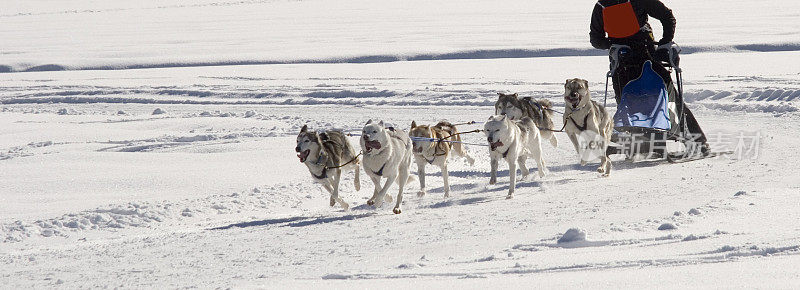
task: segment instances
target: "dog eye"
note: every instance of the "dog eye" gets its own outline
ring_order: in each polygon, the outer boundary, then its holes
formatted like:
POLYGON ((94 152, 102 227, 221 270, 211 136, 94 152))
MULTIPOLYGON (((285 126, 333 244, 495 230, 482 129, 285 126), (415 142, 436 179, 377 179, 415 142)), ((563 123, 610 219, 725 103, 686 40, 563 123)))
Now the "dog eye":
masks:
POLYGON ((377 133, 377 131, 375 130, 371 133, 377 133))
POLYGON ((304 142, 309 142, 309 140, 305 140, 304 142))

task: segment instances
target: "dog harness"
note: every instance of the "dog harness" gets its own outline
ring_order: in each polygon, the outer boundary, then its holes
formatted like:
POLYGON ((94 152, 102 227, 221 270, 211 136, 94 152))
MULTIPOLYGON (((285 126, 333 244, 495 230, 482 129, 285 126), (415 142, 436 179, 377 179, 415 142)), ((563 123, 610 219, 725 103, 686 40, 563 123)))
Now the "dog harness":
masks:
POLYGON ((510 148, 512 146, 509 146, 506 151, 507 152, 503 153, 503 158, 507 158, 508 152, 509 154, 510 148))
POLYGON ((584 131, 587 129, 588 125, 588 118, 590 114, 587 114, 584 119, 584 125, 582 126, 578 125, 578 124, 572 117, 572 116, 569 117, 578 130, 583 131, 584 131))
POLYGON ((327 170, 324 166, 321 175, 317 175, 312 172, 311 173, 312 176, 317 179, 324 179, 328 177, 327 172, 327 170))
POLYGON ((606 7, 599 2, 597 3, 602 9, 604 29, 610 38, 626 38, 634 35, 640 31, 641 29, 638 18, 635 13, 630 0, 626 1, 626 2, 606 7))
POLYGON ((378 176, 382 176, 383 175, 383 171, 385 167, 388 162, 387 163, 383 163, 385 164, 380 168, 380 170, 376 172, 372 172, 378 176))

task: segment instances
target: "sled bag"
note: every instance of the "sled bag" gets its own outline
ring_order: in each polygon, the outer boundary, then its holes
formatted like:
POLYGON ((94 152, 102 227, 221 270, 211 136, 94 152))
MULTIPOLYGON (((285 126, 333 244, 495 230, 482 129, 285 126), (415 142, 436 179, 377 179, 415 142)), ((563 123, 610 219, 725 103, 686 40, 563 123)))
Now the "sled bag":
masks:
POLYGON ((598 3, 602 8, 604 28, 610 38, 624 38, 632 36, 641 30, 637 16, 634 11, 631 3, 628 0, 627 2, 607 7, 605 7, 598 3))
POLYGON ((668 94, 666 86, 662 78, 652 69, 652 62, 648 60, 643 65, 640 77, 627 83, 622 90, 620 100, 617 111, 614 116, 614 127, 618 130, 622 131, 626 128, 634 127, 663 130, 670 130, 671 126, 668 105, 668 94))

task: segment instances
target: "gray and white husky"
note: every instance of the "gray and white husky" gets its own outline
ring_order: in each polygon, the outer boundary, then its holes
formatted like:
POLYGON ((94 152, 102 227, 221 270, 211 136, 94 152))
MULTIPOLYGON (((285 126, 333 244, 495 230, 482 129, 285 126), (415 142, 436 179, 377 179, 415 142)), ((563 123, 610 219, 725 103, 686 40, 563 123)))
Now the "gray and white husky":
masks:
POLYGON ((606 149, 610 142, 613 126, 613 122, 610 115, 605 108, 592 99, 590 94, 588 81, 583 79, 574 78, 566 80, 564 96, 565 102, 564 129, 574 146, 580 157, 580 162, 582 166, 588 162, 590 158, 599 157, 601 161, 597 171, 604 176, 608 176, 612 169, 612 164, 609 157, 606 154, 606 149), (599 144, 594 146, 587 146, 590 144, 599 144))
POLYGON ((305 164, 308 168, 315 181, 319 182, 330 194, 330 206, 334 206, 338 202, 346 211, 349 207, 349 204, 343 201, 339 196, 339 184, 343 170, 354 170, 355 177, 354 184, 356 191, 360 190, 359 165, 360 161, 352 146, 345 136, 341 131, 329 130, 319 133, 309 130, 307 125, 304 125, 297 137, 297 145, 295 149, 301 162, 305 164))
POLYGON ((490 184, 495 184, 497 181, 497 170, 499 161, 503 159, 508 163, 510 180, 509 192, 507 198, 512 198, 515 190, 516 180, 516 166, 518 162, 524 178, 530 173, 525 164, 528 157, 533 157, 537 163, 538 172, 540 177, 544 177, 547 173, 547 169, 542 158, 541 143, 541 136, 537 127, 531 118, 527 117, 522 117, 519 121, 514 121, 505 115, 496 115, 489 118, 489 121, 485 123, 484 129, 490 148, 491 167, 490 184))
POLYGON ((517 93, 509 94, 498 93, 498 99, 495 105, 495 115, 506 115, 512 120, 521 120, 522 117, 528 117, 532 119, 538 128, 544 128, 550 130, 540 130, 540 134, 543 139, 549 141, 554 148, 558 145, 557 139, 552 130, 554 129, 552 107, 552 103, 546 99, 534 99, 530 97, 519 98, 517 93))
POLYGON ((363 154, 363 168, 374 184, 375 188, 372 196, 366 203, 370 205, 381 205, 384 199, 391 203, 391 195, 386 195, 391 185, 396 182, 399 187, 396 204, 393 210, 395 214, 401 213, 401 206, 404 188, 410 178, 410 166, 412 155, 412 143, 407 133, 399 129, 385 126, 383 121, 376 123, 369 119, 363 129, 360 144, 363 154), (383 186, 380 185, 383 178, 387 179, 383 186))
POLYGON ((474 159, 467 154, 462 146, 460 136, 456 127, 447 121, 442 121, 433 126, 423 125, 417 125, 415 121, 412 121, 411 128, 408 134, 412 137, 451 141, 456 142, 450 142, 423 140, 413 140, 413 144, 414 160, 417 165, 420 184, 420 190, 418 194, 420 197, 426 195, 425 186, 425 168, 427 164, 433 165, 440 168, 444 182, 444 196, 449 198, 450 194, 449 177, 447 166, 447 161, 451 153, 466 158, 470 165, 474 164, 474 159))

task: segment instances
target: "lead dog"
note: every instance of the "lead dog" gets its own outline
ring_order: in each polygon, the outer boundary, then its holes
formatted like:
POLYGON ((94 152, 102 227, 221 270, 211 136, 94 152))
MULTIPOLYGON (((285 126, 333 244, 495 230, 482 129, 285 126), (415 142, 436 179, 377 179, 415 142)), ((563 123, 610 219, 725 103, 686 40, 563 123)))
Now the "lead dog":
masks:
POLYGON ((538 129, 531 118, 527 117, 523 117, 518 121, 514 121, 504 115, 497 115, 489 118, 489 121, 485 123, 484 129, 490 148, 491 167, 490 184, 496 184, 497 180, 497 171, 499 160, 503 159, 508 163, 510 180, 509 192, 507 198, 512 198, 515 190, 516 180, 516 164, 518 162, 524 178, 530 173, 525 163, 528 157, 533 157, 537 163, 538 171, 540 177, 544 177, 547 172, 545 163, 542 159, 541 148, 541 136, 538 129))
POLYGON ((610 159, 606 154, 606 149, 610 142, 613 127, 613 123, 610 116, 606 110, 595 101, 591 100, 590 92, 588 88, 588 80, 575 78, 566 80, 564 97, 565 99, 565 113, 564 117, 565 131, 580 157, 581 161, 581 165, 585 165, 589 160, 585 160, 586 154, 580 150, 593 150, 597 152, 592 155, 596 155, 600 157, 601 163, 597 170, 600 173, 604 176, 608 176, 611 172, 612 166, 610 159), (586 147, 592 142, 603 143, 597 148, 586 147), (591 131, 591 135, 586 133, 591 131))
POLYGON ((401 213, 402 196, 404 187, 410 178, 410 166, 412 154, 412 144, 408 134, 398 129, 385 126, 383 120, 376 124, 370 119, 363 129, 360 143, 363 154, 363 167, 375 186, 373 195, 366 203, 370 205, 381 205, 385 196, 391 203, 391 196, 386 194, 391 185, 396 182, 399 186, 396 204, 393 210, 395 214, 401 213), (382 187, 380 183, 384 177, 388 180, 382 187))
POLYGON ((320 183, 331 194, 330 199, 330 206, 334 206, 338 202, 346 211, 349 207, 349 204, 343 201, 339 196, 339 184, 342 171, 353 169, 355 174, 354 183, 356 191, 360 190, 359 165, 360 161, 353 148, 350 143, 341 131, 330 130, 320 133, 308 131, 308 125, 304 125, 297 137, 297 145, 295 149, 301 162, 305 164, 316 181, 320 183))
POLYGON ((417 165, 420 185, 420 189, 418 196, 422 197, 426 194, 425 189, 425 170, 426 164, 438 166, 441 169, 444 182, 444 186, 445 198, 450 196, 449 176, 447 166, 447 160, 451 153, 466 158, 470 165, 474 165, 474 159, 465 152, 461 143, 456 143, 461 141, 457 128, 447 121, 442 121, 433 126, 423 125, 418 126, 413 120, 409 134, 411 137, 423 138, 412 141, 413 145, 414 159, 417 165), (433 141, 429 139, 440 140, 438 141, 433 141), (445 142, 447 141, 456 141, 454 142, 445 142))
POLYGON ((517 93, 509 94, 498 93, 498 99, 495 105, 495 115, 506 115, 512 120, 519 120, 523 117, 528 117, 532 119, 538 128, 550 129, 548 130, 540 130, 540 134, 544 140, 549 140, 553 147, 557 147, 558 144, 557 139, 553 132, 554 127, 552 113, 552 105, 550 101, 545 99, 541 99, 537 100, 530 97, 519 98, 517 93))

